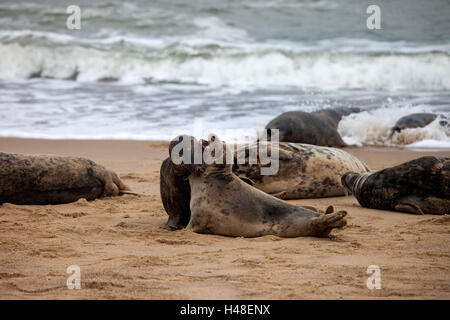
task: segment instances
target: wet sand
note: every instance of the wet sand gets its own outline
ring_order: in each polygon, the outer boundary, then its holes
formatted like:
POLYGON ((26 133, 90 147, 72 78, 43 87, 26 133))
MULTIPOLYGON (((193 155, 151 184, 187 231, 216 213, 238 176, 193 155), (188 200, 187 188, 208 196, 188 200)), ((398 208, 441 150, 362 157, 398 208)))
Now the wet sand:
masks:
MULTIPOLYGON (((0 206, 0 299, 289 299, 332 299, 415 298, 450 299, 450 216, 415 215, 361 208, 353 196, 290 201, 302 205, 311 205, 323 210, 329 205, 334 205, 336 210, 348 210, 348 226, 341 230, 334 230, 330 239, 308 237, 289 239, 267 236, 249 239, 197 234, 187 230, 172 232, 161 229, 167 218, 159 196, 159 167, 167 152, 168 142, 39 140, 1 138, 0 151, 36 154, 47 153, 87 157, 119 173, 122 179, 141 196, 128 195, 52 206, 21 206, 6 204, 0 206), (378 265, 381 269, 381 290, 369 290, 366 286, 366 270, 369 265, 378 265), (68 274, 66 268, 75 264, 81 268, 81 290, 69 290, 66 285, 68 274)), ((391 148, 345 148, 375 170, 401 163, 423 155, 437 155, 450 157, 450 151, 425 151, 391 148)))

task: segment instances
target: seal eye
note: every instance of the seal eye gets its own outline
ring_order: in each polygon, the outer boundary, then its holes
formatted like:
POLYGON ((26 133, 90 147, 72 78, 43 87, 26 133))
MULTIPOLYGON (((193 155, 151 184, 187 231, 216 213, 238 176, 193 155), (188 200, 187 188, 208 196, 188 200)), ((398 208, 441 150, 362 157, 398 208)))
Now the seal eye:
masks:
POLYGON ((210 133, 208 136, 208 140, 210 143, 214 143, 215 141, 219 141, 219 139, 215 133, 210 133))

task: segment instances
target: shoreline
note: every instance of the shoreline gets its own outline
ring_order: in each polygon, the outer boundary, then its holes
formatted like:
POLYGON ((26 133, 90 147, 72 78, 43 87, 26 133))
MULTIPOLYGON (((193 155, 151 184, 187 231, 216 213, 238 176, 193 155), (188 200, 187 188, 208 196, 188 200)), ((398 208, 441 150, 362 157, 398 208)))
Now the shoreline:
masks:
MULTIPOLYGON (((0 209, 0 298, 5 299, 380 299, 450 299, 450 260, 448 238, 450 231, 450 216, 416 215, 362 208, 353 196, 313 199, 289 200, 297 205, 311 205, 323 210, 329 205, 348 212, 348 225, 343 230, 333 230, 331 239, 307 237, 286 239, 270 236, 255 238, 237 238, 197 234, 187 230, 171 232, 161 228, 167 219, 159 194, 159 170, 162 160, 168 156, 168 142, 100 140, 53 140, 10 138, 0 138, 0 151, 37 154, 47 153, 86 157, 116 171, 138 196, 126 195, 119 197, 98 199, 90 202, 80 200, 71 204, 42 206, 19 206, 5 203, 0 209), (65 285, 68 275, 66 271, 69 265, 78 265, 81 270, 82 290, 68 290, 65 285), (382 290, 369 290, 366 286, 368 265, 379 265, 381 270, 382 290)), ((375 147, 348 147, 344 150, 363 160, 373 171, 401 163, 423 155, 450 156, 450 151, 414 151, 406 149, 375 147)))

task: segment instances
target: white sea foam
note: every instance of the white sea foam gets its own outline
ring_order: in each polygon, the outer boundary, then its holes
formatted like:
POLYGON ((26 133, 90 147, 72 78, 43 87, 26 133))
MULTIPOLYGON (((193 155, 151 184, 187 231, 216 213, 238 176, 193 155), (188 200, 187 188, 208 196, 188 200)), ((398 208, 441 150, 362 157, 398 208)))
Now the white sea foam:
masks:
POLYGON ((205 38, 227 41, 236 41, 249 40, 249 37, 246 31, 241 29, 230 26, 225 23, 217 17, 206 17, 204 18, 197 18, 193 20, 193 24, 199 28, 197 35, 201 38, 205 38))
MULTIPOLYGON (((450 130, 448 126, 443 126, 439 123, 441 119, 439 117, 434 121, 425 127, 421 128, 413 128, 405 129, 389 138, 390 130, 398 119, 408 114, 424 112, 430 112, 429 107, 425 106, 404 107, 399 107, 395 106, 387 106, 350 115, 343 118, 339 124, 338 130, 346 143, 350 144, 361 145, 365 144, 374 145, 407 145, 416 146, 421 145, 421 141, 429 141, 422 144, 432 144, 434 148, 447 148, 450 141, 450 130)), ((446 114, 446 116, 450 115, 450 110, 446 114)))
POLYGON ((446 141, 430 139, 426 139, 407 145, 408 148, 419 149, 450 149, 450 140, 446 140, 446 141))
MULTIPOLYGON (((427 53, 388 55, 367 55, 344 53, 304 53, 288 54, 275 50, 247 53, 226 53, 217 52, 213 54, 200 48, 190 48, 195 51, 192 55, 182 47, 172 47, 173 53, 161 58, 153 53, 148 56, 142 54, 111 50, 107 51, 76 45, 52 46, 10 43, 12 44, 0 44, 0 79, 23 79, 37 74, 43 77, 62 79, 72 77, 76 72, 78 81, 98 81, 106 78, 138 83, 146 80, 161 81, 189 82, 217 86, 227 85, 236 86, 257 86, 264 87, 278 85, 329 90, 346 88, 351 89, 386 90, 450 90, 450 55, 443 53, 427 53)), ((70 41, 70 37, 61 36, 60 42, 70 41)))

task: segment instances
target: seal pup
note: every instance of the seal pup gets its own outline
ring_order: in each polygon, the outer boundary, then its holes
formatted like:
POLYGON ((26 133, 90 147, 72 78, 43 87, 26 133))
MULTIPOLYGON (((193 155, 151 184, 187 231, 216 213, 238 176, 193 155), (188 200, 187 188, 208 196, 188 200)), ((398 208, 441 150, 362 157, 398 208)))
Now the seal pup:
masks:
POLYGON ((279 129, 279 136, 280 142, 286 142, 303 143, 322 146, 335 147, 342 147, 346 146, 337 130, 339 122, 343 116, 356 112, 360 112, 360 108, 338 108, 334 109, 327 109, 317 112, 310 113, 301 111, 294 111, 286 112, 278 116, 269 122, 265 128, 270 138, 270 129, 279 129))
POLYGON ((450 158, 429 156, 425 156, 420 158, 389 168, 371 173, 365 173, 361 174, 351 172, 347 173, 342 176, 342 183, 348 190, 354 194, 358 201, 363 207, 386 210, 394 210, 404 212, 419 214, 450 214, 450 158))
POLYGON ((341 176, 348 171, 360 173, 365 173, 370 171, 366 164, 343 150, 335 148, 295 143, 280 143, 276 146, 268 142, 245 145, 238 149, 232 171, 240 178, 258 189, 283 199, 321 198, 345 195, 346 191, 341 182, 341 176), (265 166, 259 160, 259 152, 261 147, 266 148, 270 157, 272 148, 276 148, 279 155, 279 165, 278 172, 273 175, 261 175, 261 168, 265 166), (258 155, 258 164, 250 164, 249 156, 253 148, 258 155), (239 165, 238 158, 243 157, 241 153, 245 153, 245 163, 239 165))
POLYGON ((127 186, 123 183, 115 172, 108 170, 92 161, 84 158, 47 155, 30 155, 0 153, 0 204, 7 202, 21 205, 33 205, 62 204, 76 201, 81 198, 91 200, 105 196, 114 196, 124 193, 132 193, 127 186))
POLYGON ((233 173, 231 164, 225 164, 226 144, 217 139, 206 147, 205 152, 210 152, 214 159, 214 163, 204 165, 201 171, 197 170, 188 177, 191 189, 191 199, 190 204, 191 218, 187 228, 199 233, 204 233, 228 236, 256 237, 266 235, 273 235, 284 237, 317 236, 322 237, 327 236, 333 228, 341 228, 346 225, 345 217, 347 213, 343 211, 333 213, 333 207, 327 208, 327 214, 321 214, 308 208, 294 205, 274 197, 255 188, 244 182, 233 173))
MULTIPOLYGON (((439 116, 432 113, 415 113, 400 118, 390 130, 389 138, 392 138, 394 134, 402 131, 407 128, 421 128, 426 126, 435 120, 439 116)), ((440 117, 443 119, 440 123, 441 126, 446 126, 448 123, 447 118, 441 115, 440 117)))

